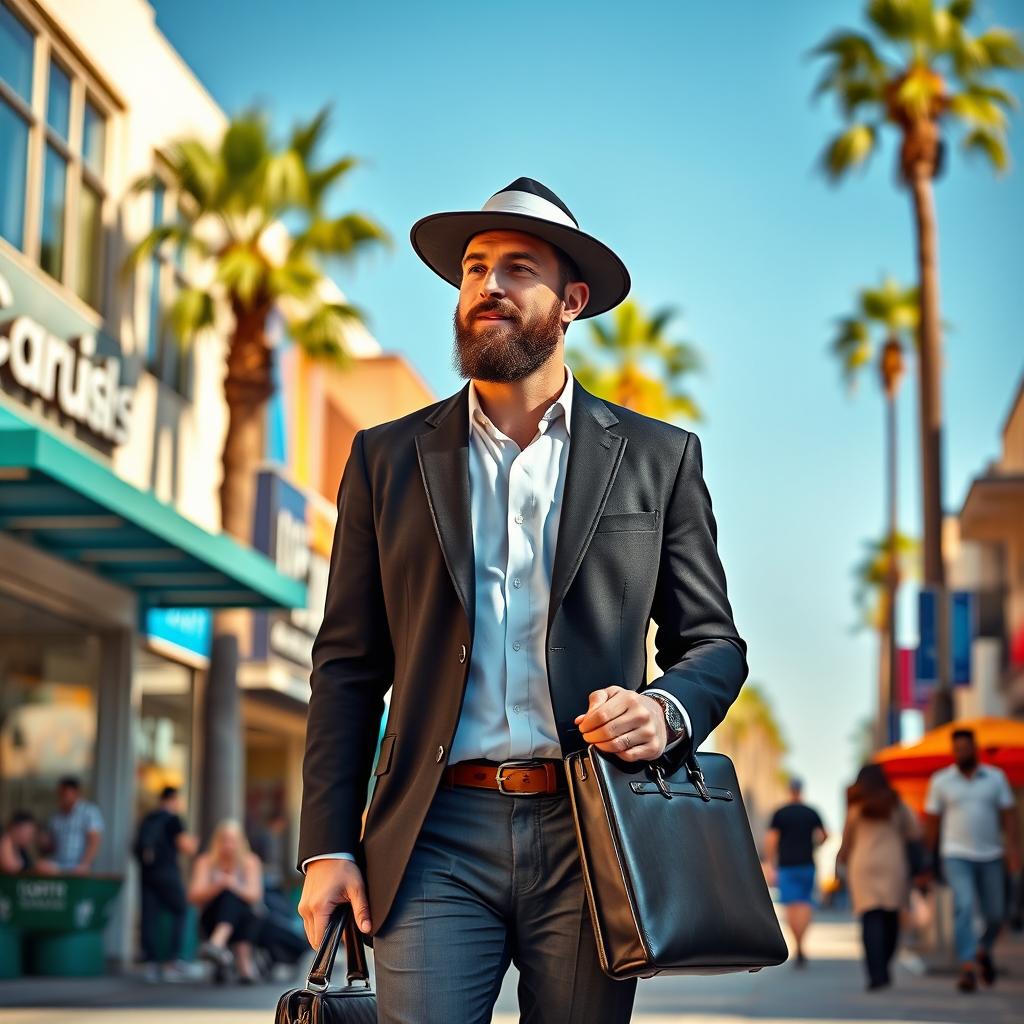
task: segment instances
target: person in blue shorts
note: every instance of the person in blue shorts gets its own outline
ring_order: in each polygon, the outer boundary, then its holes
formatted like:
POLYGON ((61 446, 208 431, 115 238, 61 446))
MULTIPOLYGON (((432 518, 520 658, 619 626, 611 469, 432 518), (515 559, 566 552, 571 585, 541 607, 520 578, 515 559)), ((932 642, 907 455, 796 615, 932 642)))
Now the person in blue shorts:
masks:
POLYGON ((804 967, 808 961, 804 949, 804 939, 812 918, 815 875, 814 849, 827 838, 827 832, 818 811, 802 802, 802 780, 793 777, 789 782, 790 800, 774 812, 766 838, 765 859, 769 867, 769 881, 778 886, 780 899, 784 906, 787 923, 793 934, 796 947, 795 966, 804 967))

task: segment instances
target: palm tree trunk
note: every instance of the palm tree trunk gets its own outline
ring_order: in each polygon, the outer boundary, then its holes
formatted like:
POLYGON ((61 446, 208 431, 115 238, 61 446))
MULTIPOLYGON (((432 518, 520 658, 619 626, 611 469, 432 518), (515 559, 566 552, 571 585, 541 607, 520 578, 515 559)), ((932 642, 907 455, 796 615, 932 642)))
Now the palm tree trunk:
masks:
POLYGON ((894 392, 887 395, 888 528, 887 587, 888 591, 887 642, 888 671, 884 715, 884 729, 887 745, 899 741, 898 645, 897 617, 898 613, 899 569, 897 545, 898 527, 898 459, 896 400, 894 392))
POLYGON ((947 602, 942 544, 942 413, 941 390, 942 358, 937 245, 937 228, 932 181, 934 167, 927 161, 921 160, 913 164, 908 179, 913 200, 917 234, 920 301, 919 352, 919 403, 921 447, 924 568, 924 584, 935 588, 937 596, 937 680, 928 715, 931 728, 952 720, 952 699, 949 681, 949 647, 947 602))
MULTIPOLYGON (((224 390, 229 412, 228 427, 222 454, 223 473, 220 491, 222 530, 248 546, 251 542, 257 468, 261 462, 264 448, 264 409, 273 391, 272 358, 264 329, 270 306, 260 305, 250 309, 235 305, 236 328, 229 347, 224 390)), ((228 818, 242 821, 244 806, 244 741, 237 678, 238 663, 247 650, 246 628, 250 620, 246 613, 228 609, 214 615, 212 648, 205 686, 203 710, 202 815, 204 833, 208 836, 219 821, 228 818)))
POLYGON ((878 657, 878 708, 876 717, 874 734, 875 738, 874 749, 879 750, 888 745, 889 728, 888 723, 888 697, 892 683, 890 676, 890 661, 889 657, 890 635, 887 624, 888 620, 888 611, 887 609, 882 624, 878 631, 879 640, 878 657))

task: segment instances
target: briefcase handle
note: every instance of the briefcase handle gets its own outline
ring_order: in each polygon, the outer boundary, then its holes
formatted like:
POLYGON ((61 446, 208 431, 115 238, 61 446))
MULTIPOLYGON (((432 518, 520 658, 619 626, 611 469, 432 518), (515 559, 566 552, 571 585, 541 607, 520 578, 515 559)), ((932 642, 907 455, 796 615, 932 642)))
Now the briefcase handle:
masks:
POLYGON ((369 988, 369 975, 363 942, 356 927, 350 903, 345 902, 337 905, 332 912, 306 981, 306 989, 316 993, 324 993, 329 987, 340 942, 344 939, 346 951, 347 981, 350 985, 355 981, 364 981, 369 988))

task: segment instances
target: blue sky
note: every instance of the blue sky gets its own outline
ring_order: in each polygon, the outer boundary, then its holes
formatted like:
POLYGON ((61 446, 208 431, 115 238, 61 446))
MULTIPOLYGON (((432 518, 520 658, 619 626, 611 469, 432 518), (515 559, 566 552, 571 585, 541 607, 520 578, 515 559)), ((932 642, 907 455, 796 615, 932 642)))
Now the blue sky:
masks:
MULTIPOLYGON (((631 270, 634 297, 649 307, 678 306, 677 332, 701 348, 708 370, 691 384, 707 420, 692 426, 700 436, 737 626, 749 645, 751 676, 772 698, 791 746, 790 766, 807 779, 809 796, 837 826, 840 788, 855 769, 849 735, 873 705, 877 641, 867 632, 854 633, 852 567, 883 526, 883 409, 872 374, 851 402, 827 348, 833 317, 851 310, 857 289, 889 273, 913 283, 914 245, 909 198, 894 187, 894 149, 891 137, 866 172, 831 188, 814 167, 822 145, 840 123, 832 102, 808 99, 819 70, 804 54, 834 28, 862 26, 861 2, 735 0, 730 4, 569 2, 478 5, 156 0, 157 23, 229 114, 261 100, 282 129, 334 101, 329 156, 351 151, 365 160, 338 197, 338 207, 368 210, 393 233, 395 245, 338 277, 384 347, 404 353, 441 397, 463 384, 451 368, 450 316, 457 293, 418 262, 407 241, 410 224, 427 212, 479 207, 489 195, 522 174, 543 180, 567 202, 582 226, 614 246, 631 270)), ((937 188, 943 316, 956 328, 946 338, 944 495, 947 512, 959 509, 971 479, 999 452, 999 432, 1024 369, 1024 290, 1020 285, 1024 235, 1024 128, 1016 116, 1010 124, 1015 173, 998 180, 986 165, 955 153, 937 188)), ((920 534, 918 445, 913 377, 908 375, 900 410, 902 529, 920 534)), ((1022 27, 1021 7, 1005 0, 981 0, 975 25, 1022 27)), ((906 601, 902 641, 916 640, 906 601)), ((585 331, 577 325, 567 338, 576 345, 585 331)), ((1010 86, 1024 96, 1021 75, 1010 86)))

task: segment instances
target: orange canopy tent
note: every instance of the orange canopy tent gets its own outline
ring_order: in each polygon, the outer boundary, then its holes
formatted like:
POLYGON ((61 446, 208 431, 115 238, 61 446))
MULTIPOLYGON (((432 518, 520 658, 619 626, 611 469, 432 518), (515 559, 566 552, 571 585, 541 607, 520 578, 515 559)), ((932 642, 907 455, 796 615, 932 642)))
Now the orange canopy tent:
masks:
POLYGON ((908 745, 893 745, 878 752, 872 759, 883 767, 889 780, 909 805, 920 813, 923 809, 929 779, 934 772, 952 763, 952 733, 959 729, 971 729, 975 734, 981 762, 995 765, 1003 770, 1014 788, 1024 786, 1024 722, 1003 718, 985 717, 946 724, 928 732, 916 743, 908 745))

